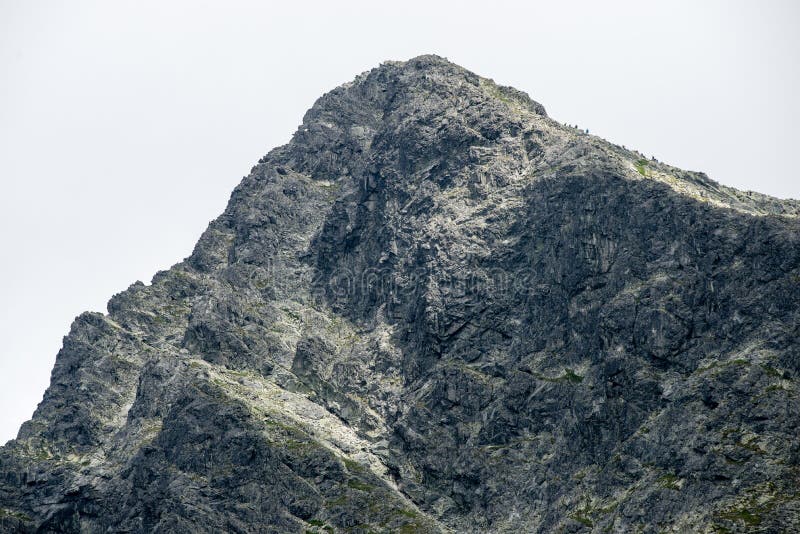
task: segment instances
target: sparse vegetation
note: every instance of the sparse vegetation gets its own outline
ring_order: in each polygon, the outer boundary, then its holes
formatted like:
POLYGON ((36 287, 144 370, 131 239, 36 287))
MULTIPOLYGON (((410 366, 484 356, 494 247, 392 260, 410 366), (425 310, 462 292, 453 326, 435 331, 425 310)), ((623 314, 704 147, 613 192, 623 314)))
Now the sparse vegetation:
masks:
POLYGON ((756 526, 760 525, 762 520, 760 515, 748 509, 739 509, 720 514, 721 518, 727 519, 744 523, 747 526, 756 526))
POLYGON ((577 374, 571 369, 567 368, 564 374, 560 379, 571 383, 580 383, 583 381, 584 377, 577 374))
POLYGON ((663 488, 677 491, 680 490, 679 478, 673 474, 665 474, 658 479, 658 484, 663 488))
POLYGON ((374 488, 374 486, 363 482, 356 479, 352 479, 348 481, 348 487, 361 491, 368 492, 372 491, 374 488))
POLYGON ((7 518, 11 518, 19 520, 25 522, 29 522, 33 520, 27 515, 21 512, 16 511, 4 508, 0 508, 0 519, 7 518))
POLYGON ((562 375, 556 377, 552 377, 539 373, 531 373, 539 380, 556 383, 561 382, 576 384, 583 382, 584 378, 582 375, 578 375, 573 369, 566 367, 562 375))
POLYGON ((569 515, 574 520, 582 524, 587 527, 591 528, 595 525, 589 518, 579 512, 569 515))

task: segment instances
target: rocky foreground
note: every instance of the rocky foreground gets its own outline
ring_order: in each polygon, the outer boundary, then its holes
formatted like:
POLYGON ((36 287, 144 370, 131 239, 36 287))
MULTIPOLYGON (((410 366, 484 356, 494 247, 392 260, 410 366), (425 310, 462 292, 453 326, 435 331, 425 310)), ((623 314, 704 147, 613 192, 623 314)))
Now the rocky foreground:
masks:
POLYGON ((34 416, 0 452, 0 531, 7 532, 740 532, 800 531, 800 204, 723 187, 702 174, 676 169, 554 121, 527 94, 494 83, 433 55, 386 63, 319 98, 288 145, 271 150, 236 188, 224 213, 209 225, 188 259, 111 298, 107 314, 84 313, 75 320, 56 361, 49 387, 34 416))

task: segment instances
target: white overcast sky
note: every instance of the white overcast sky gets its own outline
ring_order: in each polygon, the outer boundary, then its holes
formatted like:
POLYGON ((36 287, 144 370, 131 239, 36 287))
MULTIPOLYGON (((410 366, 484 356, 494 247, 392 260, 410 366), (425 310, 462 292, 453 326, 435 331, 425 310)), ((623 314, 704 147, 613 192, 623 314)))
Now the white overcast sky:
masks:
POLYGON ((555 118, 683 168, 704 171, 720 183, 782 197, 800 198, 800 177, 794 163, 800 139, 800 1, 592 1, 371 2, 40 1, 0 1, 0 251, 0 444, 15 436, 19 425, 31 416, 48 383, 55 356, 74 316, 85 310, 104 311, 108 298, 138 279, 148 283, 154 273, 186 257, 208 222, 222 211, 235 184, 268 149, 287 141, 316 97, 385 60, 434 52, 494 80, 526 91, 555 118))

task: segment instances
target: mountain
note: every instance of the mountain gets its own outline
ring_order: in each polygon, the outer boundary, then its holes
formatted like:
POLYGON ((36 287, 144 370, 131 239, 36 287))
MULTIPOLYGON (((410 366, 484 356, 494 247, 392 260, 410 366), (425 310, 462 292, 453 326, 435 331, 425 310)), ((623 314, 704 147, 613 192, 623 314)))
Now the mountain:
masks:
POLYGON ((107 314, 85 313, 76 318, 57 357, 49 388, 33 417, 0 452, 0 530, 11 532, 775 532, 800 530, 800 203, 726 188, 704 176, 660 163, 549 118, 543 107, 518 90, 501 86, 434 55, 387 63, 320 97, 288 144, 268 152, 234 191, 225 212, 210 224, 188 259, 110 298, 107 314))

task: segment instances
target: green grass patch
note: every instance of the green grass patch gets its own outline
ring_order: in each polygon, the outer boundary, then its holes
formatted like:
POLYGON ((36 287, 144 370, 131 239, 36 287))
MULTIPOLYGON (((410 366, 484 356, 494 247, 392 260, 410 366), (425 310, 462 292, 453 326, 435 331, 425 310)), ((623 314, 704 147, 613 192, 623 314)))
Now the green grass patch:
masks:
POLYGON ((563 376, 559 379, 572 383, 580 383, 583 381, 584 377, 575 373, 571 368, 567 368, 563 376))
POLYGON ((678 491, 681 489, 678 483, 679 478, 673 474, 665 474, 658 479, 658 484, 663 488, 678 491))
POLYGON ((348 499, 347 495, 341 495, 333 499, 325 500, 325 507, 328 508, 342 505, 347 503, 349 499, 348 499))
POLYGON ((354 489, 361 491, 367 492, 371 492, 374 488, 374 486, 363 482, 356 479, 352 479, 348 481, 348 487, 354 489))
POLYGON ((749 526, 757 526, 761 524, 761 516, 758 514, 746 509, 740 509, 720 514, 720 518, 728 519, 734 521, 740 521, 749 526))
POLYGON ((568 383, 575 384, 581 383, 584 379, 584 377, 576 373, 570 368, 566 368, 564 372, 561 376, 555 377, 551 377, 535 372, 531 374, 539 380, 556 383, 560 382, 564 382, 568 383))
POLYGON ((735 444, 739 447, 752 452, 756 454, 762 455, 767 452, 759 446, 756 442, 757 438, 754 438, 746 442, 742 441, 735 444))
POLYGON ((784 375, 783 372, 771 366, 766 364, 762 364, 761 366, 765 373, 769 376, 781 379, 784 379, 784 375))
POLYGON ((4 508, 0 508, 0 519, 5 518, 11 518, 19 520, 25 522, 30 522, 33 520, 29 516, 23 513, 8 509, 4 508))
POLYGON ((576 513, 569 516, 572 519, 580 523, 589 528, 593 528, 594 524, 589 518, 584 515, 580 513, 576 513))
POLYGON ((365 468, 360 464, 348 458, 340 458, 349 472, 353 472, 357 473, 364 472, 365 468))

